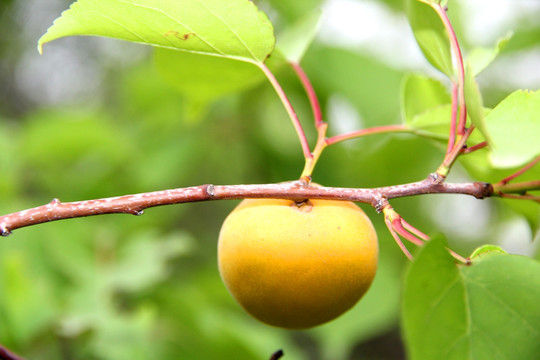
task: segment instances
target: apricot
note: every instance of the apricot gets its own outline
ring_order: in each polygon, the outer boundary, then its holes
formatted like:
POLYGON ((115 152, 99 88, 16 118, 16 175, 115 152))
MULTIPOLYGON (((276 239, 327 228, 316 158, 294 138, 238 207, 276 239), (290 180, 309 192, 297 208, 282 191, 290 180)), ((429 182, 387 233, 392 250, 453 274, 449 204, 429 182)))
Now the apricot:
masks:
POLYGON ((319 325, 334 319, 353 307, 369 288, 376 273, 378 257, 378 245, 376 233, 369 219, 361 209, 351 201, 311 200, 299 204, 291 200, 269 199, 246 199, 239 204, 225 220, 219 235, 218 250, 218 263, 221 276, 229 292, 244 309, 255 318, 269 325, 292 329, 303 329, 319 325))

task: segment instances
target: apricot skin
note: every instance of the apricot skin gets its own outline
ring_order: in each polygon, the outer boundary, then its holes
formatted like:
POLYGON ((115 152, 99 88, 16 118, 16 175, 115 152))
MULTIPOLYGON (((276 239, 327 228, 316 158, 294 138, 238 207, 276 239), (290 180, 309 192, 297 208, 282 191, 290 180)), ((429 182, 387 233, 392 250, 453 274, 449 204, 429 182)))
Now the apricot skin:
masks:
POLYGON ((226 219, 220 232, 218 246, 218 263, 221 276, 230 293, 247 312, 260 321, 273 326, 292 329, 301 329, 316 326, 332 320, 353 307, 369 288, 376 272, 378 257, 378 246, 376 233, 369 219, 361 209, 352 202, 324 200, 309 200, 306 204, 299 206, 292 200, 264 199, 247 199, 240 203, 226 219))

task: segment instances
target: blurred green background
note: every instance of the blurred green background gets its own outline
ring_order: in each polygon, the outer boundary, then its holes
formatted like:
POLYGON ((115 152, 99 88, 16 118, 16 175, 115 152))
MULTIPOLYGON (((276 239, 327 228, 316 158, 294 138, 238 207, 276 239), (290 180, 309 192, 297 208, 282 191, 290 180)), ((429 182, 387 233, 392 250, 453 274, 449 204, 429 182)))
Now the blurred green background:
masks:
MULTIPOLYGON (((42 57, 37 54, 36 41, 72 1, 58 0, 1 0, 0 11, 0 213, 4 214, 47 203, 53 198, 72 201, 212 183, 217 184, 269 183, 297 179, 303 167, 303 157, 294 130, 272 88, 265 82, 238 82, 238 90, 228 95, 214 89, 238 79, 216 76, 210 87, 192 82, 178 61, 178 76, 173 78, 156 62, 151 48, 100 38, 67 38, 48 44, 42 57)), ((226 292, 216 267, 216 242, 221 223, 237 202, 222 201, 151 208, 141 217, 113 215, 56 222, 23 229, 0 241, 0 343, 31 359, 266 359, 279 348, 285 350, 285 359, 404 359, 399 330, 400 290, 405 260, 372 207, 362 205, 378 230, 381 250, 380 267, 371 290, 354 309, 335 321, 310 331, 290 331, 264 326, 246 315, 226 292)), ((423 72, 441 78, 422 58, 404 17, 402 0, 370 1, 294 1, 255 1, 270 16, 278 33, 316 8, 324 7, 320 34, 301 62, 314 84, 333 134, 378 125, 400 123, 400 81, 407 71, 423 72)), ((450 14, 464 48, 490 45, 512 29, 515 36, 498 60, 479 79, 487 106, 492 106, 516 88, 539 89, 540 7, 536 1, 449 1, 450 14)), ((453 248, 465 255, 480 243, 500 243, 509 252, 533 255, 534 248, 528 223, 495 200, 479 201, 462 196, 434 195, 392 201, 393 207, 411 223, 427 233, 445 232, 453 248)), ((436 168, 442 159, 442 150, 428 140, 402 135, 379 135, 334 146, 325 151, 314 173, 314 180, 327 186, 374 187, 419 180, 436 168)), ((302 89, 290 70, 282 69, 277 74, 295 106, 312 141, 311 114, 302 89)), ((458 166, 450 178, 457 181, 468 180, 466 172, 458 166)))

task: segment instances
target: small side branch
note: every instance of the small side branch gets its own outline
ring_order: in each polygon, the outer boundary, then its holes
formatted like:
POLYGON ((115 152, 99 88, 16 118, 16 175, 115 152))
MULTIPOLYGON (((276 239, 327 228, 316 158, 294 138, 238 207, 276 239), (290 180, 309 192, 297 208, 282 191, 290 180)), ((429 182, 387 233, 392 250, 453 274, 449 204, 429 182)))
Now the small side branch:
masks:
POLYGON ((291 63, 292 68, 296 73, 305 90, 309 100, 312 110, 314 118, 315 127, 318 129, 324 123, 321 108, 317 96, 313 87, 307 75, 304 71, 302 67, 297 63, 291 63))
POLYGON ((328 187, 312 187, 301 181, 296 181, 274 184, 250 185, 205 185, 100 199, 74 202, 61 203, 57 198, 45 205, 5 215, 0 217, 0 235, 5 236, 9 235, 13 230, 24 227, 57 220, 106 214, 123 214, 142 215, 144 209, 158 206, 201 201, 253 198, 274 198, 298 200, 315 199, 344 200, 371 204, 382 195, 388 199, 415 195, 441 193, 453 193, 469 195, 480 199, 494 195, 491 184, 479 182, 465 183, 441 183, 434 181, 434 177, 430 176, 425 180, 407 184, 385 187, 365 189, 328 187))
POLYGON ((467 113, 466 106, 464 85, 465 87, 465 70, 461 51, 458 40, 452 25, 447 15, 446 10, 444 7, 437 3, 429 3, 439 15, 444 25, 449 37, 457 68, 457 91, 459 107, 459 117, 457 127, 457 133, 458 137, 463 135, 466 130, 466 117, 467 113))
POLYGON ((277 360, 283 357, 284 353, 281 349, 273 353, 271 357, 270 356, 270 360, 277 360))
POLYGON ((272 72, 270 70, 265 64, 259 64, 259 66, 266 76, 275 90, 287 112, 290 118, 299 138, 302 148, 305 159, 309 159, 313 157, 304 131, 299 119, 289 99, 286 95, 283 89, 272 72))
POLYGON ((1 345, 0 346, 0 360, 23 360, 23 358, 13 353, 1 345))

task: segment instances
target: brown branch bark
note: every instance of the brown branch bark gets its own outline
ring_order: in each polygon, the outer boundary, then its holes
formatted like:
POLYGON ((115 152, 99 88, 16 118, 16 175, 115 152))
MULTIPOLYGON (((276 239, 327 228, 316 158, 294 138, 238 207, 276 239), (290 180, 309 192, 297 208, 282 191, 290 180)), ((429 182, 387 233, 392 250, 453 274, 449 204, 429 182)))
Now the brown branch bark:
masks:
POLYGON ((0 217, 0 235, 7 236, 15 229, 56 220, 105 214, 122 213, 137 215, 141 215, 143 210, 151 207, 191 202, 232 199, 255 198, 272 198, 291 199, 299 201, 316 198, 320 199, 345 200, 370 204, 376 208, 382 198, 390 199, 400 197, 424 194, 445 193, 453 193, 470 195, 480 199, 494 195, 492 185, 480 182, 464 183, 440 183, 435 176, 430 176, 426 180, 400 185, 385 187, 364 189, 358 188, 345 188, 310 186, 300 181, 296 181, 274 184, 252 185, 205 185, 100 199, 63 203, 56 199, 45 205, 5 215, 0 217))
POLYGON ((6 348, 1 345, 0 346, 0 360, 23 360, 23 358, 13 353, 6 348))

